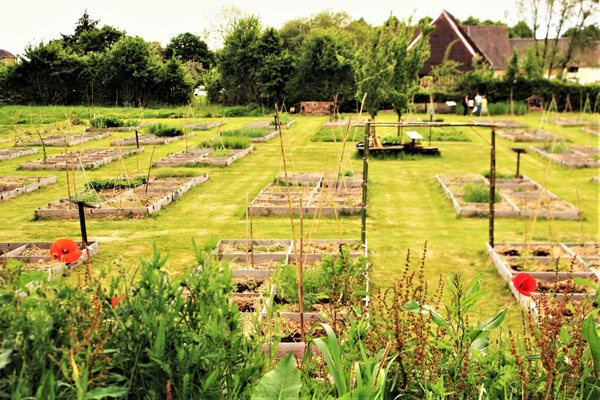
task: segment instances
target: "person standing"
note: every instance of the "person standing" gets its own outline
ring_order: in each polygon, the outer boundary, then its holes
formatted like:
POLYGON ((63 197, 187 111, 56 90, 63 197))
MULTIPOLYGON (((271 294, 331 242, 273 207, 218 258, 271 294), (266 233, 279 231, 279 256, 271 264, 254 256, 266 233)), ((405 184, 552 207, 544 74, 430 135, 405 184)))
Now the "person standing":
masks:
POLYGON ((468 103, 469 97, 468 99, 468 94, 463 97, 461 101, 461 105, 463 106, 463 116, 465 116, 467 115, 468 107, 468 103))
POLYGON ((481 110, 483 114, 484 115, 488 116, 489 115, 488 110, 488 106, 487 108, 488 103, 487 99, 485 95, 483 95, 482 98, 481 105, 482 103, 482 108, 481 110))
POLYGON ((474 115, 473 114, 474 105, 474 101, 473 99, 469 99, 468 101, 469 115, 470 116, 474 115))
POLYGON ((481 116, 482 106, 482 96, 481 96, 478 91, 475 97, 475 112, 476 116, 480 117, 481 116))

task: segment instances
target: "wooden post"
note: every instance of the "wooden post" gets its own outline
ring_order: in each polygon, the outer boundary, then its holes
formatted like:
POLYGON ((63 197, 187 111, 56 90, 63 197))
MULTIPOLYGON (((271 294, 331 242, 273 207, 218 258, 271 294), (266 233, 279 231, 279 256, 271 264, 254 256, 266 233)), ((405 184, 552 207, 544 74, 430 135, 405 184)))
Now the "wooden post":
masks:
POLYGON ((248 217, 249 211, 248 200, 249 196, 249 192, 247 192, 246 201, 246 269, 249 263, 249 238, 248 240, 249 234, 249 215, 248 217))
MULTIPOLYGON (((66 166, 67 183, 68 193, 69 199, 71 196, 70 186, 69 179, 69 170, 68 166, 67 147, 67 142, 66 133, 64 136, 65 160, 66 166)), ((71 208, 71 205, 69 205, 69 208, 71 208)))
POLYGON ((301 338, 301 342, 305 342, 304 320, 303 309, 303 265, 302 261, 303 255, 303 206, 302 197, 300 197, 300 258, 301 259, 297 260, 299 267, 299 278, 298 282, 299 288, 299 300, 300 312, 301 338))
POLYGON ((138 132, 136 129, 135 131, 136 147, 138 151, 136 153, 137 171, 138 176, 139 174, 139 143, 138 132))
POLYGON ((147 191, 149 183, 152 166, 152 162, 153 156, 155 150, 156 144, 155 144, 153 148, 153 150, 151 156, 149 167, 149 169, 147 177, 147 181, 145 189, 145 193, 147 193, 147 191))
POLYGON ((366 243, 366 224, 367 202, 367 192, 368 186, 367 182, 368 178, 368 170, 369 148, 369 140, 371 127, 371 123, 367 122, 365 125, 364 143, 363 156, 363 167, 362 208, 361 212, 362 216, 361 233, 361 241, 364 246, 366 243))
POLYGON ((492 248, 494 248, 494 213, 495 191, 495 177, 496 173, 495 168, 495 127, 492 127, 491 136, 491 146, 490 169, 490 189, 489 212, 489 243, 492 248))

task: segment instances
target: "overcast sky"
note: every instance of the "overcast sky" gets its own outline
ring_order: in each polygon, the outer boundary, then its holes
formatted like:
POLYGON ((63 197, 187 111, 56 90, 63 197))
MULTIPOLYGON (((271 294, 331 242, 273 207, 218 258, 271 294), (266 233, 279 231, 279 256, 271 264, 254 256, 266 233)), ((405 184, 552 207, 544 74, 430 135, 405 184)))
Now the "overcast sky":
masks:
POLYGON ((136 0, 0 0, 0 14, 2 18, 0 25, 0 48, 15 54, 22 54, 26 44, 60 38, 60 33, 73 34, 75 24, 87 8, 91 18, 101 20, 100 25, 110 25, 126 30, 129 35, 142 37, 148 41, 159 41, 165 46, 172 37, 184 32, 200 33, 210 24, 207 16, 215 14, 221 6, 234 6, 259 16, 264 25, 280 28, 287 20, 309 16, 328 8, 337 11, 346 11, 355 19, 362 17, 371 24, 378 25, 388 18, 391 10, 400 20, 408 17, 414 12, 417 19, 427 15, 435 18, 445 9, 459 19, 466 19, 470 14, 482 20, 489 19, 516 22, 515 0, 456 0, 452 2, 445 0, 396 1, 380 0, 361 1, 317 0, 235 0, 206 0, 194 1, 172 0, 165 1, 149 0, 142 1, 136 0))

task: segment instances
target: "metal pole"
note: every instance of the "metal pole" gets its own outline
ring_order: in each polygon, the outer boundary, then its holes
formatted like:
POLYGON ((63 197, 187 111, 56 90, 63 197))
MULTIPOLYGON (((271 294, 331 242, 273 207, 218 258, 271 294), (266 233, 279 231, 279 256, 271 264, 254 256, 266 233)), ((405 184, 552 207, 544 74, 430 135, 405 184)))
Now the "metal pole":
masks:
POLYGON ((516 178, 520 178, 519 172, 520 166, 520 156, 521 152, 517 153, 517 165, 516 178))
POLYGON ((495 164, 495 127, 492 127, 491 136, 491 146, 490 169, 490 189, 489 212, 489 243, 492 248, 494 247, 494 213, 495 191, 495 181, 496 177, 495 164))
POLYGON ((80 202, 78 205, 79 216, 80 224, 82 239, 84 245, 87 246, 87 234, 85 220, 84 208, 84 204, 80 202))
POLYGON ((363 167, 362 208, 361 241, 364 246, 366 243, 366 224, 367 202, 368 175, 369 144, 370 131, 371 127, 371 123, 367 122, 365 125, 364 143, 363 156, 363 167))

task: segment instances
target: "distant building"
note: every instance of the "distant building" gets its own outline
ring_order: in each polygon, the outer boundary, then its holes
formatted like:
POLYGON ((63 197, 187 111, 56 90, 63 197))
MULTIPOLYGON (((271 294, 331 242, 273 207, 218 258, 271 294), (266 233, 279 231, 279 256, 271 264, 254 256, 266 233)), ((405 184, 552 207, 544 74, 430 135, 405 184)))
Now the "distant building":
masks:
POLYGON ((1 49, 0 50, 0 62, 2 62, 8 64, 13 64, 17 62, 17 57, 11 53, 5 50, 1 49))
MULTIPOLYGON (((504 25, 478 26, 461 26, 451 14, 444 10, 431 24, 435 29, 430 36, 430 55, 419 72, 420 77, 430 75, 433 67, 442 64, 447 47, 452 44, 448 59, 462 64, 457 69, 462 72, 474 71, 473 60, 476 56, 480 62, 488 64, 495 72, 497 76, 505 73, 508 61, 512 56, 514 47, 521 60, 528 47, 534 46, 535 39, 509 39, 508 28, 504 25)), ((600 81, 600 40, 595 45, 590 47, 582 54, 577 53, 569 63, 566 73, 567 78, 578 81, 582 84, 600 81)), ((558 53, 565 53, 571 40, 569 38, 561 38, 558 42, 558 53)), ((419 32, 410 47, 416 43, 419 32)))

